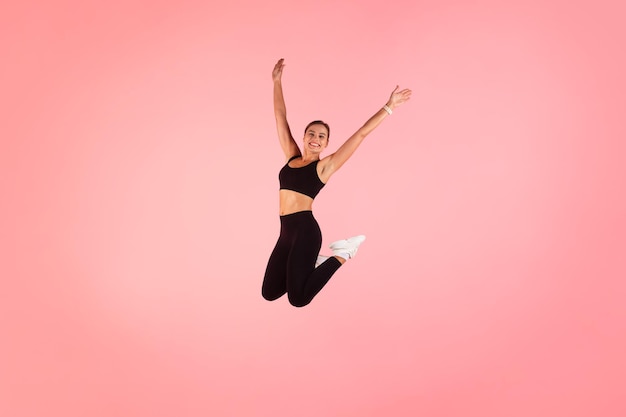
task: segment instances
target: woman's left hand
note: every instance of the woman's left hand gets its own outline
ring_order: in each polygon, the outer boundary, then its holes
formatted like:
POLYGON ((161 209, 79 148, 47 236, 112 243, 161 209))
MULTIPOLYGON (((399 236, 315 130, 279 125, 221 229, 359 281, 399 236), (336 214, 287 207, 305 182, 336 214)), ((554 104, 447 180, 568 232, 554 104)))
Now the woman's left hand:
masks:
POLYGON ((398 91, 400 86, 396 86, 396 87, 391 94, 389 101, 387 102, 387 106, 391 108, 392 110, 399 106, 403 103, 410 99, 412 91, 409 89, 405 89, 398 91))

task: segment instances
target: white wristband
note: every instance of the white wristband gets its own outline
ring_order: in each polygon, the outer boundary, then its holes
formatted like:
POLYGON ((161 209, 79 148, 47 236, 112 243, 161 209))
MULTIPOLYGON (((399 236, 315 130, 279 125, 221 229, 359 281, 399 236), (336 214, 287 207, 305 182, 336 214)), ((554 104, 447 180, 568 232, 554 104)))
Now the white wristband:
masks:
POLYGON ((390 115, 392 114, 392 112, 391 108, 388 107, 390 106, 384 105, 383 109, 390 115))

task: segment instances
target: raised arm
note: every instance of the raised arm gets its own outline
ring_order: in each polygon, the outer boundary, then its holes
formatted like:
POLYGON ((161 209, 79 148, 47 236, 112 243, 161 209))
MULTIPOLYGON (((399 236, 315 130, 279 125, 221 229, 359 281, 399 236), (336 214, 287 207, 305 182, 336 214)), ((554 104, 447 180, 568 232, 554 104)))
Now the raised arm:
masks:
POLYGON ((300 155, 300 151, 291 133, 286 116, 286 107, 283 94, 282 85, 282 73, 284 66, 284 59, 280 59, 276 64, 273 70, 272 75, 274 85, 273 90, 274 111, 280 145, 287 159, 295 155, 300 155))
POLYGON ((411 94, 411 90, 405 89, 398 91, 399 87, 397 85, 391 94, 389 99, 385 106, 379 110, 360 128, 333 154, 329 156, 324 171, 327 179, 342 166, 353 154, 365 138, 368 135, 387 117, 399 106, 406 101, 410 99, 411 94))

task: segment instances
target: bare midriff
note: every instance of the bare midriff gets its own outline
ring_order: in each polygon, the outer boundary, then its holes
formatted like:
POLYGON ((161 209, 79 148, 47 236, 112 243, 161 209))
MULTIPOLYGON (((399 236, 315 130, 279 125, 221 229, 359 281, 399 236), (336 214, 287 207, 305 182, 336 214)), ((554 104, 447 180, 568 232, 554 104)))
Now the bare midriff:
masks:
POLYGON ((306 195, 292 190, 280 189, 279 194, 280 201, 279 206, 279 212, 280 216, 286 215, 302 211, 311 211, 312 209, 313 199, 306 195))

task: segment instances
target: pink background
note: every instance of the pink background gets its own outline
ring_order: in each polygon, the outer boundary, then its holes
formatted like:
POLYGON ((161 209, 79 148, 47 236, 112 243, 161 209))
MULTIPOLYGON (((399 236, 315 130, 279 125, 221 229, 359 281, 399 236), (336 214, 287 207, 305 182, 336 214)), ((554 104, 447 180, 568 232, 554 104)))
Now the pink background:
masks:
POLYGON ((2 199, 0 222, 0 416, 626 416, 626 221, 624 8, 619 1, 367 1, 119 1, 97 4, 67 1, 6 3, 0 13, 2 64, 0 68, 0 188, 2 199), (297 310, 284 298, 269 304, 259 295, 265 264, 278 235, 277 174, 283 163, 273 120, 271 70, 279 57, 286 58, 284 85, 291 126, 298 141, 306 123, 320 117, 331 124, 330 153, 383 104, 396 84, 414 89, 413 98, 383 123, 321 193, 314 208, 327 242, 358 233, 369 236, 356 259, 344 266, 310 306, 297 310))

